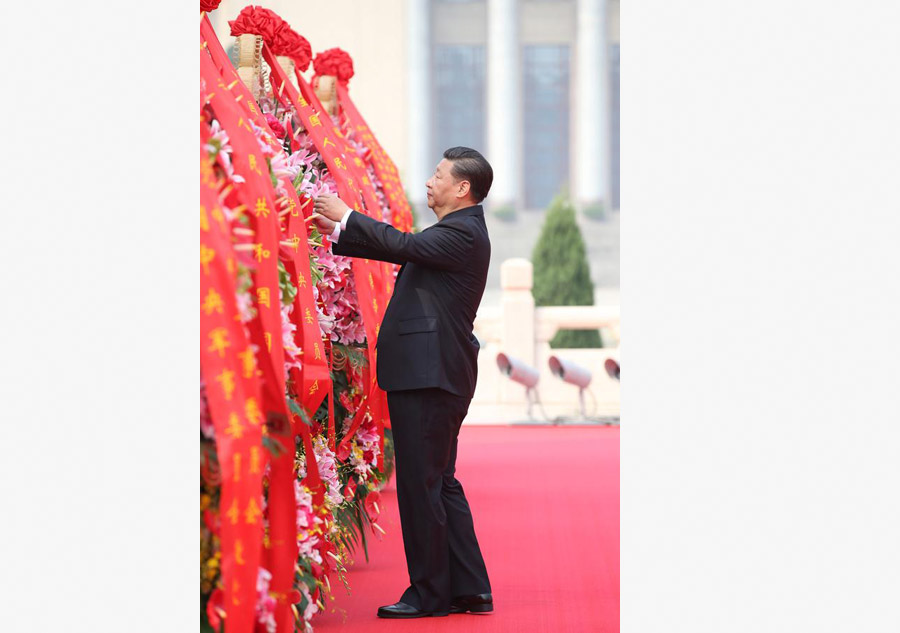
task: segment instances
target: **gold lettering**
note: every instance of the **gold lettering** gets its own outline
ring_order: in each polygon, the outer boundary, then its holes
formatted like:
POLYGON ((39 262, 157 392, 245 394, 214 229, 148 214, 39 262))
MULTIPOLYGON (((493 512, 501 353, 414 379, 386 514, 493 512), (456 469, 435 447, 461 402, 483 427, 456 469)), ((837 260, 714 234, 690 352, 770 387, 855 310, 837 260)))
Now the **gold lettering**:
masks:
POLYGON ((229 416, 229 422, 228 426, 225 430, 225 434, 230 436, 234 439, 240 439, 243 435, 244 431, 244 427, 236 413, 232 412, 229 416))

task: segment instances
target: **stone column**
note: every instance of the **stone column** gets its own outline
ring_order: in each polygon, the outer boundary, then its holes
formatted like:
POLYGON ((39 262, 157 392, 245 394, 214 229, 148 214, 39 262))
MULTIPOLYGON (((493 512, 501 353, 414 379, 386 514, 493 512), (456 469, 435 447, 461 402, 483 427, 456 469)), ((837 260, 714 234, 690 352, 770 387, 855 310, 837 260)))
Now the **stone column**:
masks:
POLYGON ((429 149, 431 138, 431 110, 430 63, 431 54, 430 45, 431 37, 429 0, 407 0, 407 62, 408 162, 403 179, 411 200, 415 204, 420 220, 431 217, 427 209, 425 183, 432 173, 435 166, 429 158, 429 149))
POLYGON ((575 135, 576 150, 575 171, 576 201, 581 208, 602 206, 605 211, 609 205, 610 183, 609 94, 607 0, 577 0, 576 93, 577 97, 575 135))
POLYGON ((519 64, 518 17, 516 0, 488 0, 487 69, 487 158, 493 168, 494 178, 492 188, 488 199, 492 209, 518 204, 519 184, 520 110, 519 81, 520 69, 519 64))
MULTIPOLYGON (((538 369, 535 365, 535 310, 532 292, 533 274, 533 266, 529 260, 522 258, 510 258, 501 263, 501 282, 502 292, 501 301, 500 350, 534 368, 538 369)), ((502 403, 524 403, 524 387, 509 380, 502 380, 500 394, 502 403)))

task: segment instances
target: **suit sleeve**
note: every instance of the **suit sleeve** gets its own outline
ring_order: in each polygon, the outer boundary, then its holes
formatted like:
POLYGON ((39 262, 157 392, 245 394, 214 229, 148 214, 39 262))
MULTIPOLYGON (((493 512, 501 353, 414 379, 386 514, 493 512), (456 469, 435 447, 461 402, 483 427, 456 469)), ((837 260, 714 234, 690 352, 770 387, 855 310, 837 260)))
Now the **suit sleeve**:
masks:
POLYGON ((339 242, 332 245, 334 254, 372 259, 400 264, 412 262, 423 266, 445 270, 461 270, 468 260, 474 244, 474 237, 467 231, 464 223, 458 222, 443 224, 439 223, 420 233, 408 233, 397 230, 389 224, 374 220, 361 213, 354 213, 349 216, 346 230, 342 231, 339 242))

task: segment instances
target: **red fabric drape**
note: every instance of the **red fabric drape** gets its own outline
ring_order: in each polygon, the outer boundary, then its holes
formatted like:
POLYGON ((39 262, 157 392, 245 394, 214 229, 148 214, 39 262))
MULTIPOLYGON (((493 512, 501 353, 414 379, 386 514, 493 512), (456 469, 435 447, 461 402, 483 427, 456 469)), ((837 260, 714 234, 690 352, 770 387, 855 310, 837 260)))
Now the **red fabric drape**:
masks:
MULTIPOLYGON (((293 480, 294 443, 285 397, 284 358, 277 263, 279 234, 274 193, 256 137, 243 119, 259 110, 245 98, 240 102, 236 101, 208 53, 201 49, 201 75, 209 89, 214 87, 209 100, 209 104, 223 128, 228 131, 235 171, 244 178, 244 182, 235 185, 234 196, 245 206, 254 234, 254 255, 256 267, 253 276, 253 296, 258 315, 249 325, 252 340, 260 352, 263 387, 263 408, 271 429, 270 439, 279 445, 279 455, 271 460, 268 503, 269 532, 265 552, 266 566, 272 574, 270 592, 277 601, 275 616, 280 630, 291 630, 293 619, 288 600, 293 584, 293 570, 297 555, 296 528, 296 505, 293 480)), ((241 95, 242 82, 232 85, 241 95)), ((207 41, 206 49, 213 49, 212 42, 207 41)))
MULTIPOLYGON (((337 184, 339 197, 356 211, 365 213, 381 221, 381 211, 372 185, 353 159, 355 155, 327 114, 302 76, 298 76, 299 92, 288 79, 280 65, 264 45, 263 54, 272 71, 270 79, 275 93, 292 105, 317 150, 322 156, 337 184)), ((351 264, 364 327, 368 342, 368 356, 370 364, 374 369, 377 362, 375 346, 380 326, 392 289, 389 281, 385 279, 381 262, 353 258, 351 264)), ((386 395, 375 383, 366 386, 369 392, 368 404, 380 418, 385 410, 386 395)))
MULTIPOLYGON (((225 633, 244 633, 252 630, 255 613, 257 576, 261 553, 262 529, 262 477, 265 455, 261 445, 262 435, 261 390, 250 343, 238 318, 235 301, 235 259, 228 226, 220 205, 213 171, 205 151, 201 149, 200 232, 201 347, 200 352, 201 370, 207 385, 207 398, 216 434, 216 448, 221 470, 221 569, 226 617, 225 633)), ((208 134, 205 123, 201 129, 208 134)))

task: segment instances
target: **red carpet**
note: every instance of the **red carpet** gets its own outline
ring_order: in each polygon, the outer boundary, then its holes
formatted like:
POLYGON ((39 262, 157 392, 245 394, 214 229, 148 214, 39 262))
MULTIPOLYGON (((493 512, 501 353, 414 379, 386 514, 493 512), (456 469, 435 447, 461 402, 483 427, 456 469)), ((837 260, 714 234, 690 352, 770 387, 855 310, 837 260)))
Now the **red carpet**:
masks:
POLYGON ((353 595, 348 595, 339 582, 331 582, 336 597, 313 622, 316 633, 349 632, 357 633, 406 631, 420 633, 460 631, 483 633, 598 633, 619 631, 619 427, 477 427, 462 427, 456 473, 465 490, 474 516, 475 526, 492 584, 495 611, 488 615, 458 615, 410 620, 384 620, 376 617, 377 606, 395 602, 408 584, 393 481, 383 493, 382 527, 388 532, 381 542, 371 539, 368 565, 361 551, 348 577, 353 595))

